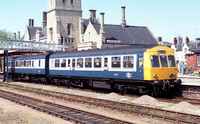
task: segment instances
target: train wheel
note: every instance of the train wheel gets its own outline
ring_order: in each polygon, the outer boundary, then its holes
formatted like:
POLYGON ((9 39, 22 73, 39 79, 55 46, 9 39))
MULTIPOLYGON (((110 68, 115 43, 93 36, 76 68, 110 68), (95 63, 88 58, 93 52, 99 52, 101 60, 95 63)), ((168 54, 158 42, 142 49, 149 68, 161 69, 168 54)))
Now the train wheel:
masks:
POLYGON ((151 96, 156 97, 160 95, 160 87, 159 89, 158 85, 154 85, 152 88, 151 96))
POLYGON ((68 80, 66 84, 67 88, 70 88, 71 86, 71 82, 69 81, 68 80))
POLYGON ((126 87, 121 87, 120 91, 121 95, 123 95, 127 93, 127 91, 126 87))

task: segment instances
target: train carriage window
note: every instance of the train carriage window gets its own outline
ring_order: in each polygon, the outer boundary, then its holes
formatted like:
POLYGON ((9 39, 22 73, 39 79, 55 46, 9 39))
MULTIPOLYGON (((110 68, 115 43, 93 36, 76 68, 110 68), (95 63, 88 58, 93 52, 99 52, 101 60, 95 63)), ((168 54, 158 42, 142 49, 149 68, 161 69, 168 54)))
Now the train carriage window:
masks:
POLYGON ((15 65, 15 67, 18 67, 18 64, 17 66, 18 62, 16 60, 15 65))
POLYGON ((77 61, 77 67, 79 68, 83 68, 83 58, 78 58, 77 61))
POLYGON ((66 59, 62 59, 61 63, 61 67, 64 67, 62 68, 66 67, 66 59))
POLYGON ((9 60, 8 65, 8 67, 11 67, 11 62, 9 60))
POLYGON ((101 68, 101 57, 96 57, 98 58, 94 58, 94 67, 99 68, 101 68))
POLYGON ((139 57, 139 67, 143 67, 143 57, 139 57))
POLYGON ((39 68, 41 65, 41 60, 39 60, 39 68))
POLYGON ((31 67, 31 60, 28 61, 28 66, 31 67))
POLYGON ((163 67, 168 67, 167 58, 166 56, 162 55, 161 57, 160 55, 161 65, 163 67))
POLYGON ((108 67, 108 58, 104 58, 104 67, 108 67))
POLYGON ((85 67, 87 68, 91 68, 92 66, 92 58, 85 58, 85 67))
POLYGON ((170 55, 168 57, 170 67, 175 67, 176 66, 174 56, 170 55))
POLYGON ((68 59, 68 67, 71 67, 71 61, 72 60, 68 59))
POLYGON ((15 67, 15 62, 12 62, 12 67, 15 67))
POLYGON ((72 67, 75 67, 75 59, 72 59, 72 67))
POLYGON ((133 64, 134 60, 133 62, 134 58, 133 56, 124 56, 123 59, 123 67, 126 68, 133 68, 134 62, 133 64))
POLYGON ((24 65, 24 61, 21 61, 21 67, 25 66, 24 65))
POLYGON ((24 67, 26 67, 26 61, 24 61, 24 67))
POLYGON ((154 55, 152 56, 151 57, 151 61, 152 67, 160 67, 158 56, 154 55))
POLYGON ((115 68, 120 68, 121 66, 121 57, 112 57, 112 67, 115 68))
POLYGON ((34 61, 32 61, 32 67, 34 67, 34 61))
POLYGON ((51 62, 51 67, 54 68, 54 59, 52 59, 51 62))
POLYGON ((58 68, 60 67, 60 61, 61 60, 57 59, 55 61, 55 67, 58 68))

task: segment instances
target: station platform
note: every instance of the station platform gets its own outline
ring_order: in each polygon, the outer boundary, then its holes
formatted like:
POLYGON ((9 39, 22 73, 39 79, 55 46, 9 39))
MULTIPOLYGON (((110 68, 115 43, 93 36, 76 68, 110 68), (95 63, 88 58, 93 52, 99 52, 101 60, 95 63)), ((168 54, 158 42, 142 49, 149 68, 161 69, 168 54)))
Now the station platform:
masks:
POLYGON ((178 78, 189 78, 196 79, 194 78, 199 79, 200 79, 200 75, 190 74, 184 74, 178 73, 178 78))

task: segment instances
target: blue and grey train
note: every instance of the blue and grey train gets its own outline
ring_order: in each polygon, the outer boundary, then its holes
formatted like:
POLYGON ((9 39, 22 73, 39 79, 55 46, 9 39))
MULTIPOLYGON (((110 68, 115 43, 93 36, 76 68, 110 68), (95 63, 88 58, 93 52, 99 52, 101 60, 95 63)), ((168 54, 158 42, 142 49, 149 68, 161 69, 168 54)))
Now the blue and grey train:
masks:
POLYGON ((101 88, 114 90, 119 91, 123 94, 129 91, 133 91, 138 92, 141 94, 149 94, 153 96, 161 96, 164 94, 170 94, 175 93, 179 95, 181 94, 181 80, 177 79, 177 67, 173 49, 169 48, 165 46, 149 45, 138 45, 134 46, 91 50, 80 51, 62 52, 57 52, 50 54, 38 55, 24 56, 9 58, 8 64, 10 77, 15 80, 20 80, 27 77, 31 81, 41 82, 48 83, 63 84, 68 87, 72 86, 85 87, 101 88))

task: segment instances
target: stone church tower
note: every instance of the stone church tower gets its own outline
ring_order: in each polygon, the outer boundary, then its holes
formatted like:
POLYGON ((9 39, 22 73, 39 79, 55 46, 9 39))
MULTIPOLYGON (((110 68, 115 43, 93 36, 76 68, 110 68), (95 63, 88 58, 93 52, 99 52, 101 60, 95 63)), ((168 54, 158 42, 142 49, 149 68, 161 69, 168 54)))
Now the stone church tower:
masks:
POLYGON ((80 42, 81 30, 80 22, 82 17, 81 0, 48 0, 48 4, 47 21, 47 41, 49 41, 51 43, 62 44, 64 45, 69 47, 68 51, 69 50, 72 50, 77 49, 77 44, 80 42), (64 40, 64 44, 63 43, 64 40))

